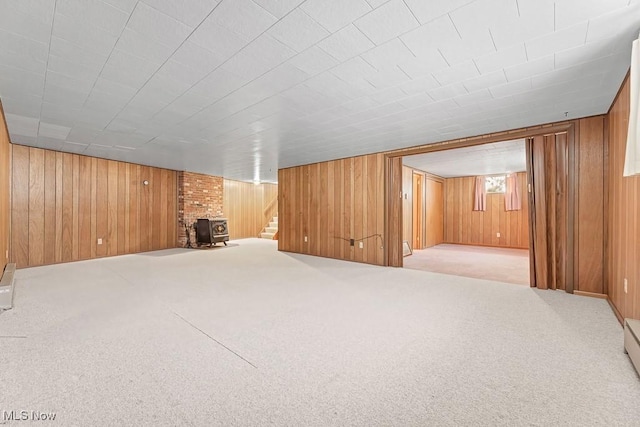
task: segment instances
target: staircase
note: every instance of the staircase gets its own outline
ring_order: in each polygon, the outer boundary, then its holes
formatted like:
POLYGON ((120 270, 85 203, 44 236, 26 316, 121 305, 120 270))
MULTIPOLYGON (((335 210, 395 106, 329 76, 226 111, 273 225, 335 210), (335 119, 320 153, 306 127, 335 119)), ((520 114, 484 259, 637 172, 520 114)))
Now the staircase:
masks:
POLYGON ((265 227, 264 232, 260 233, 260 237, 264 239, 266 239, 273 240, 276 235, 277 235, 278 229, 278 217, 274 216, 267 226, 265 227))

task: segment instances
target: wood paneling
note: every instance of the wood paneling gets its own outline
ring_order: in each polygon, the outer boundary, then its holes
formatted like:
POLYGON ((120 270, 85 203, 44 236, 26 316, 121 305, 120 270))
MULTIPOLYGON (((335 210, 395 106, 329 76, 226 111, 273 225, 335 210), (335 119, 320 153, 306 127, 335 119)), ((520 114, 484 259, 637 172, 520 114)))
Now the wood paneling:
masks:
POLYGON ((627 76, 607 117, 608 137, 608 192, 607 233, 608 237, 607 252, 607 290, 610 301, 621 317, 640 319, 640 251, 637 246, 640 241, 640 177, 623 177, 623 172, 630 105, 630 93, 629 80, 627 76), (627 279, 627 293, 624 289, 624 279, 627 279))
MULTIPOLYGON (((258 237, 260 233, 273 217, 278 216, 278 185, 265 183, 257 185, 250 183, 225 179, 223 186, 223 203, 224 215, 228 220, 230 240, 254 237, 258 237)), ((322 191, 327 191, 325 186, 322 191)), ((329 173, 325 169, 324 173, 329 173)))
POLYGON ((149 173, 140 179, 138 165, 14 145, 12 151, 12 195, 11 224, 15 231, 12 235, 11 260, 21 267, 32 266, 138 252, 142 250, 157 250, 175 246, 177 214, 176 172, 168 170, 144 167, 149 173), (157 194, 156 199, 146 198, 144 216, 138 207, 141 197, 150 193, 157 194), (141 185, 145 178, 151 182, 146 186, 141 185), (138 244, 143 239, 146 245, 138 244), (98 239, 102 239, 102 244, 98 245, 98 239))
POLYGON ((412 217, 413 239, 413 243, 412 245, 413 249, 423 249, 423 240, 424 208, 423 204, 424 200, 423 175, 413 172, 413 196, 412 217))
POLYGON ((476 177, 462 177, 445 179, 444 188, 444 242, 449 243, 520 248, 528 248, 529 243, 528 230, 528 209, 526 173, 522 172, 517 174, 522 203, 522 209, 518 211, 505 211, 504 194, 487 194, 487 211, 473 211, 474 182, 476 177), (496 237, 499 232, 501 237, 496 237))
POLYGON ((1 102, 0 103, 0 276, 8 260, 8 253, 10 245, 10 215, 11 211, 10 204, 10 156, 11 148, 8 131, 1 102))
POLYGON ((576 163, 578 184, 575 243, 574 248, 576 256, 575 265, 576 290, 593 293, 604 293, 603 278, 604 236, 604 116, 579 120, 579 136, 576 143, 576 163))
POLYGON ((403 231, 403 241, 408 241, 413 249, 413 173, 413 169, 404 165, 402 168, 402 193, 403 231))
POLYGON ((444 210, 443 187, 443 183, 426 177, 425 181, 425 230, 424 247, 431 247, 443 243, 444 239, 444 210))
MULTIPOLYGON (((385 157, 380 154, 369 155, 279 170, 278 188, 279 192, 279 211, 280 231, 278 243, 279 250, 329 257, 380 265, 384 263, 383 248, 384 232, 384 183, 385 157), (354 246, 350 246, 350 238, 355 240, 354 246), (361 241, 363 248, 358 247, 361 241)), ((401 177, 402 169, 399 163, 397 175, 401 177)), ((401 189, 401 181, 395 194, 399 196, 401 189)), ((400 217, 398 223, 403 224, 400 217)))

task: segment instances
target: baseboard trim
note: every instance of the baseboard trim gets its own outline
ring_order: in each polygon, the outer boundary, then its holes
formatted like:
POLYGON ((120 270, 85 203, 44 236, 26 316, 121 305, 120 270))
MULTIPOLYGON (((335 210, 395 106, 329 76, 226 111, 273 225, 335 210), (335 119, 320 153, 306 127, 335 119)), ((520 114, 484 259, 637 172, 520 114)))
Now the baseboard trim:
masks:
POLYGON ((583 291, 573 291, 574 295, 576 295, 588 297, 603 299, 608 299, 608 296, 605 294, 595 293, 583 291))
POLYGON ((611 308, 618 320, 622 327, 623 325, 624 327, 624 319, 621 314, 608 296, 607 297, 606 299, 609 304, 611 308))
POLYGON ((16 263, 10 263, 6 265, 0 281, 0 310, 8 310, 12 308, 14 287, 14 276, 16 268, 16 263))

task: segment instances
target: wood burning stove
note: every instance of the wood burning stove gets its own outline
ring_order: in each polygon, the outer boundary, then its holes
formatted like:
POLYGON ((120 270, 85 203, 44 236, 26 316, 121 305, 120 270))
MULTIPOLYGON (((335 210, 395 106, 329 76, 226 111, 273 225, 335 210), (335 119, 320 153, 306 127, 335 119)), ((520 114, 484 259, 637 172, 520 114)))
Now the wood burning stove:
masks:
POLYGON ((212 246, 219 242, 223 242, 226 247, 229 238, 227 223, 227 218, 216 218, 212 219, 198 219, 195 225, 196 231, 196 240, 197 246, 206 245, 212 246))

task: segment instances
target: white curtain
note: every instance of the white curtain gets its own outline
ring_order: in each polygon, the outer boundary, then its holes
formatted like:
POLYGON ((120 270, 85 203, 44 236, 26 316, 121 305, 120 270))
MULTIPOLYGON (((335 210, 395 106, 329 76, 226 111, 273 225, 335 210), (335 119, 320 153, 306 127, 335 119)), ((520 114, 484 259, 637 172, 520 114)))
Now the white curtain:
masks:
POLYGON ((640 174, 640 130, 639 126, 640 78, 640 38, 633 42, 632 51, 630 73, 630 111, 625 162, 623 176, 629 176, 640 174))

